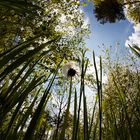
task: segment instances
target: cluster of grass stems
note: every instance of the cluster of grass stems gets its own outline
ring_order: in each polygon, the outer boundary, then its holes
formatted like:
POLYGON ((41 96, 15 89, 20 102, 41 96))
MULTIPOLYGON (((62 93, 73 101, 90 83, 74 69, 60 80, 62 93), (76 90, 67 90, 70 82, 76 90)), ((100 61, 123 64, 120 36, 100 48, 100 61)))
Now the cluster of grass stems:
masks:
MULTIPOLYGON (((95 74, 93 77, 95 77, 96 91, 93 92, 94 100, 91 106, 92 111, 89 111, 86 98, 85 79, 87 69, 89 61, 85 56, 86 51, 81 51, 80 66, 81 71, 80 78, 79 87, 75 89, 73 78, 68 79, 69 84, 68 89, 69 89, 68 96, 66 103, 66 107, 62 110, 61 105, 64 103, 60 102, 60 109, 57 115, 55 124, 51 124, 49 119, 50 115, 46 111, 49 102, 51 102, 50 96, 51 97, 56 77, 60 72, 64 57, 62 56, 54 70, 42 75, 38 76, 34 74, 34 71, 44 56, 46 56, 57 48, 53 47, 47 51, 41 52, 45 47, 50 45, 60 37, 58 35, 44 44, 42 44, 33 50, 27 50, 27 47, 38 38, 43 35, 40 34, 0 54, 0 140, 49 140, 63 140, 67 139, 74 140, 140 140, 140 135, 139 133, 140 127, 140 77, 139 72, 136 73, 136 80, 131 83, 135 82, 136 87, 132 95, 127 94, 127 86, 124 90, 123 84, 119 83, 113 71, 111 74, 113 87, 108 87, 108 89, 103 92, 102 74, 103 67, 102 66, 102 59, 100 56, 99 69, 98 71, 94 51, 93 54, 93 62, 95 74), (71 112, 71 107, 74 112, 71 112)), ((140 49, 136 46, 130 47, 133 51, 140 59, 140 49)), ((64 96, 60 95, 62 99, 62 101, 64 96)), ((8 3, 11 8, 11 3, 8 3)), ((60 89, 63 88, 60 84, 60 89)), ((3 3, 7 3, 4 0, 3 3)))
MULTIPOLYGON (((35 139, 40 127, 39 125, 42 118, 42 115, 48 102, 51 93, 50 91, 53 85, 53 83, 63 61, 63 58, 60 62, 53 73, 50 73, 45 79, 43 74, 39 77, 31 77, 31 75, 35 67, 38 63, 42 56, 47 54, 42 54, 35 59, 34 60, 32 55, 27 53, 29 59, 27 60, 23 59, 24 55, 21 60, 20 58, 13 62, 8 65, 9 61, 13 59, 17 54, 18 56, 18 51, 24 49, 24 43, 23 43, 15 48, 7 52, 3 55, 2 53, 0 61, 4 67, 1 67, 1 76, 0 74, 1 85, 0 92, 1 90, 0 99, 0 138, 3 139, 35 139), (34 93, 33 99, 32 99, 30 104, 28 105, 26 110, 23 110, 26 100, 30 100, 27 96, 34 93), (42 87, 42 83, 47 83, 46 88, 43 92, 42 98, 40 94, 42 87), (36 107, 36 102, 39 96, 40 98, 39 102, 36 107), (17 72, 12 80, 12 75, 16 70, 17 72), (30 77, 32 78, 27 82, 26 80, 30 77), (16 69, 20 66, 19 70, 16 69), (9 84, 9 79, 11 81, 9 84)), ((75 89, 73 92, 73 81, 72 77, 70 78, 69 95, 65 112, 64 119, 62 124, 62 128, 57 128, 55 131, 55 125, 53 130, 52 128, 52 134, 47 139, 57 139, 61 140, 66 138, 66 134, 67 124, 69 117, 71 102, 72 94, 74 93, 74 107, 73 122, 72 133, 70 139, 76 140, 77 139, 85 139, 87 140, 91 138, 93 125, 93 118, 95 110, 95 106, 94 108, 91 122, 88 121, 87 106, 85 92, 85 88, 84 79, 88 65, 88 61, 85 57, 85 52, 82 52, 81 69, 80 85, 80 89, 75 89), (81 122, 81 116, 80 112, 82 99, 83 101, 83 122, 81 122), (77 94, 79 94, 79 104, 77 98, 77 94), (81 127, 82 124, 82 129, 81 127)), ((95 61, 95 57, 93 54, 95 68, 97 76, 96 75, 97 81, 98 96, 99 104, 99 108, 100 128, 101 126, 101 96, 100 98, 101 90, 101 83, 99 80, 95 61)), ((46 135, 48 128, 46 127, 42 135, 46 135)), ((101 139, 101 127, 100 132, 99 139, 101 139)), ((33 52, 30 53, 34 55, 33 52)), ((44 123, 48 123, 47 121, 44 123)))
MULTIPOLYGON (((110 73, 113 79, 112 82, 113 82, 117 91, 116 91, 120 105, 120 107, 117 113, 113 109, 113 103, 107 101, 109 100, 105 100, 106 95, 103 96, 102 87, 102 60, 100 56, 100 73, 97 68, 94 51, 93 54, 93 61, 95 70, 96 86, 96 93, 96 97, 93 103, 92 109, 92 113, 89 114, 88 111, 86 97, 85 92, 85 76, 89 61, 85 57, 85 53, 86 52, 82 51, 81 63, 81 67, 80 88, 73 88, 73 80, 72 76, 69 80, 69 90, 67 102, 62 123, 60 128, 58 120, 56 124, 51 130, 48 127, 47 120, 43 123, 46 123, 45 127, 41 135, 41 139, 46 139, 61 140, 65 139, 80 140, 99 140, 104 139, 121 140, 125 139, 132 140, 139 138, 138 130, 140 125, 139 105, 134 103, 134 105, 132 104, 134 112, 130 112, 125 91, 123 91, 121 85, 118 84, 116 79, 114 73, 110 73), (69 118, 70 113, 72 116, 71 135, 68 135, 67 133, 69 118), (73 110, 73 114, 70 110, 72 96, 74 93, 73 110), (133 122, 133 116, 137 121, 133 122), (83 110, 81 113, 81 109, 83 110)), ((6 63, 12 59, 14 53, 16 55, 18 49, 23 46, 19 46, 13 50, 12 50, 5 55, 1 55, 1 63, 6 66, 1 71, 0 104, 0 138, 4 140, 19 139, 27 140, 28 139, 39 139, 38 134, 43 126, 39 125, 42 119, 43 115, 42 115, 48 103, 49 99, 51 95, 51 89, 55 80, 55 78, 61 66, 63 59, 60 62, 53 73, 51 73, 44 79, 44 75, 38 77, 34 77, 26 84, 26 79, 30 76, 39 60, 42 56, 39 57, 32 62, 32 58, 24 62, 22 67, 11 82, 8 81, 11 73, 21 64, 16 61, 7 66, 6 63), (34 94, 33 98, 24 113, 22 115, 22 109, 26 100, 28 99, 28 95, 33 92, 34 94), (42 97, 40 94, 42 87, 42 83, 44 83, 47 82, 46 88, 43 92, 42 97), (39 103, 36 105, 37 98, 40 97, 39 103), (17 63, 16 67, 13 66, 17 63)), ((139 99, 139 95, 135 95, 137 100, 139 99)), ((58 114, 57 119, 60 119, 60 114, 58 114)), ((139 78, 138 81, 138 89, 139 91, 139 78)))

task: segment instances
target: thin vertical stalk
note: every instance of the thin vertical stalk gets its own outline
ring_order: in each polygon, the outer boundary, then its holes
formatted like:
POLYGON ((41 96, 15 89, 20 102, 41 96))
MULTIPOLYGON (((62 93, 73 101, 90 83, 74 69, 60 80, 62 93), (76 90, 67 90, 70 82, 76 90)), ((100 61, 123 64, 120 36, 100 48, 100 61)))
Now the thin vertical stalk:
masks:
POLYGON ((101 107, 101 99, 100 90, 101 92, 100 85, 100 81, 99 81, 97 69, 96 64, 95 55, 93 50, 93 60, 95 71, 96 80, 97 84, 96 82, 97 86, 97 90, 98 98, 99 103, 98 101, 99 109, 99 121, 100 119, 99 124, 99 140, 103 139, 101 138, 102 132, 101 123, 102 117, 101 119, 102 114, 101 116, 102 113, 101 110, 102 112, 101 107))
MULTIPOLYGON (((84 140, 89 140, 88 127, 88 121, 87 110, 87 106, 85 92, 85 88, 84 84, 85 86, 84 81, 84 76, 83 77, 83 106, 84 112, 83 110, 84 122, 84 140)), ((88 64, 88 60, 86 60, 85 69, 84 70, 84 74, 85 75, 87 68, 88 64)))
POLYGON ((101 127, 102 123, 102 95, 103 97, 102 92, 102 59, 100 55, 100 127, 101 131, 100 129, 101 133, 100 131, 101 134, 99 135, 102 135, 102 125, 101 127))
POLYGON ((75 88, 75 92, 74 103, 74 111, 73 124, 73 129, 72 140, 75 140, 75 137, 76 133, 75 135, 76 126, 77 112, 77 92, 75 88))
POLYGON ((90 138, 91 133, 93 122, 93 121, 95 113, 96 106, 97 102, 97 98, 96 98, 93 109, 92 115, 91 122, 89 126, 89 140, 90 138))
POLYGON ((80 92, 79 105, 77 118, 76 125, 75 136, 74 140, 77 140, 77 135, 79 131, 79 126, 80 112, 81 105, 82 93, 84 84, 83 86, 83 84, 84 70, 84 54, 83 52, 82 60, 82 64, 81 68, 82 66, 81 75, 81 79, 80 92))
POLYGON ((69 92, 68 103, 65 115, 64 120, 63 126, 62 129, 59 140, 64 140, 65 138, 65 132, 67 125, 69 113, 70 105, 71 100, 72 88, 72 77, 70 77, 70 87, 69 92))

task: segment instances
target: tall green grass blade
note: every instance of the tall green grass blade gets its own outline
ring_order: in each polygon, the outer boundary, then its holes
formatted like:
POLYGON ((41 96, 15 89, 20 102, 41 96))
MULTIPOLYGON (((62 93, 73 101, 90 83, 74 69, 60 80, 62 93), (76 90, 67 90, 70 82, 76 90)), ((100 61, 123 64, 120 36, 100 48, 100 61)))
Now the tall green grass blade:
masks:
MULTIPOLYGON (((34 106, 39 94, 42 87, 37 91, 37 92, 34 98, 34 99, 31 104, 28 108, 28 109, 25 114, 25 115, 22 116, 22 118, 17 125, 14 131, 13 135, 15 135, 19 133, 20 136, 20 133, 22 132, 26 122, 29 116, 32 112, 34 106), (18 133, 18 131, 19 127, 20 129, 18 133)), ((19 137, 19 136, 18 136, 18 137, 19 137)))
POLYGON ((84 140, 88 140, 89 138, 88 125, 88 119, 87 110, 87 106, 85 92, 85 88, 84 77, 87 69, 88 63, 90 61, 86 60, 85 65, 84 71, 83 82, 83 107, 84 111, 83 109, 84 123, 84 140))
POLYGON ((19 55, 19 52, 20 54, 23 50, 28 48, 31 43, 32 43, 42 35, 43 34, 39 34, 34 37, 16 46, 8 50, 2 54, 0 56, 1 60, 0 61, 1 66, 0 64, 0 69, 5 65, 11 60, 14 60, 15 56, 19 55))
POLYGON ((88 122, 87 109, 86 97, 84 96, 83 95, 84 105, 84 140, 88 140, 89 138, 88 126, 88 122))
MULTIPOLYGON (((0 79, 1 77, 0 81, 1 81, 11 72, 16 68, 26 61, 30 58, 34 56, 38 53, 44 48, 48 45, 55 41, 56 40, 52 40, 50 41, 49 41, 46 43, 40 46, 33 50, 29 51, 24 55, 19 58, 6 68, 4 70, 0 75, 0 79)), ((55 48, 52 48, 45 53, 47 53, 53 50, 55 48)))
POLYGON ((84 75, 84 54, 86 54, 82 52, 82 59, 81 72, 81 77, 80 90, 80 95, 79 102, 78 111, 76 125, 75 136, 74 140, 77 140, 77 135, 79 131, 79 122, 80 116, 81 104, 82 96, 83 88, 84 84, 83 86, 83 81, 84 77, 83 79, 84 75))
POLYGON ((75 137, 76 133, 75 135, 76 130, 75 132, 76 128, 76 124, 77 116, 77 92, 75 88, 75 90, 74 103, 74 110, 73 123, 73 131, 71 132, 73 132, 72 136, 72 140, 75 140, 75 137))
MULTIPOLYGON (((29 113, 30 113, 30 110, 32 110, 32 107, 34 106, 34 103, 32 102, 32 103, 30 107, 26 113, 21 127, 21 125, 20 132, 22 132, 24 128, 24 125, 25 125, 26 121, 27 120, 28 116, 29 113), (29 112, 29 113, 28 113, 29 112)), ((48 81, 49 77, 51 76, 51 72, 50 75, 46 78, 46 81, 48 81)), ((41 88, 39 90, 38 92, 37 95, 39 94, 39 92, 40 92, 41 88)), ((37 98, 37 96, 34 98, 34 102, 36 99, 35 98, 37 98)), ((38 83, 37 86, 39 86, 38 83)), ((40 84, 41 85, 42 83, 40 84)))
POLYGON ((140 47, 139 49, 138 45, 133 45, 133 46, 140 54, 140 47))
POLYGON ((132 126, 131 125, 131 121, 129 115, 127 111, 127 107, 126 104, 127 106, 126 102, 125 95, 123 91, 121 86, 119 86, 115 80, 115 77, 112 73, 114 85, 116 86, 117 92, 117 93, 122 104, 122 106, 124 109, 125 116, 127 121, 130 135, 130 136, 132 140, 134 136, 133 135, 132 126))
POLYGON ((6 91, 4 92, 2 91, 0 95, 0 98, 3 100, 7 100, 5 99, 12 90, 15 85, 17 81, 20 77, 24 71, 28 66, 31 61, 32 60, 29 60, 18 73, 17 75, 13 80, 10 86, 9 87, 7 86, 8 87, 6 91))
POLYGON ((99 103, 98 101, 99 109, 99 116, 100 120, 99 125, 99 140, 103 139, 102 138, 102 129, 101 124, 102 126, 101 122, 102 118, 100 117, 102 116, 101 113, 102 115, 101 108, 101 95, 100 90, 101 92, 100 86, 100 82, 98 77, 98 73, 96 63, 94 51, 93 52, 93 61, 95 70, 95 74, 97 83, 96 82, 97 86, 97 90, 98 98, 99 103))
POLYGON ((92 114, 91 121, 89 127, 89 140, 91 137, 91 133, 93 125, 94 118, 95 114, 96 104, 97 106, 97 99, 99 98, 96 97, 93 109, 92 114))
POLYGON ((102 80, 102 57, 100 55, 100 127, 101 131, 100 129, 101 133, 100 131, 101 134, 100 134, 102 138, 102 96, 103 98, 102 91, 102 83, 103 85, 102 80))
POLYGON ((11 102, 6 103, 3 108, 4 108, 4 109, 1 115, 0 114, 0 119, 3 120, 3 119, 8 112, 18 103, 18 110, 19 110, 23 103, 26 98, 30 92, 34 89, 36 84, 41 80, 43 76, 39 77, 38 79, 34 78, 29 84, 27 88, 21 93, 20 94, 19 96, 17 93, 17 96, 13 96, 15 97, 11 100, 9 101, 11 102))
POLYGON ((54 73, 54 74, 47 87, 44 93, 38 106, 29 125, 24 137, 23 140, 32 139, 34 135, 34 132, 37 126, 37 124, 39 121, 40 116, 44 107, 44 104, 46 104, 46 100, 49 94, 49 92, 53 83, 59 68, 61 63, 62 63, 63 59, 58 66, 55 72, 54 73))
POLYGON ((13 130, 12 126, 16 120, 17 117, 20 109, 23 102, 19 102, 19 103, 16 108, 9 123, 9 124, 6 134, 6 138, 4 139, 6 139, 10 136, 8 135, 12 136, 12 132, 13 132, 13 136, 15 136, 17 133, 17 131, 21 125, 22 123, 22 128, 24 126, 26 121, 29 116, 30 113, 31 115, 31 112, 37 98, 37 96, 39 93, 41 89, 42 88, 40 88, 37 93, 33 101, 29 107, 26 113, 24 113, 26 114, 22 116, 22 118, 18 124, 17 124, 15 129, 13 130))
POLYGON ((16 85, 16 82, 12 90, 8 93, 8 97, 6 98, 7 102, 9 101, 10 103, 12 99, 13 101, 13 98, 18 96, 19 93, 17 91, 24 83, 28 77, 33 71, 34 66, 38 63, 36 61, 35 63, 31 65, 27 71, 21 79, 16 85))
POLYGON ((140 58, 140 48, 136 46, 133 46, 133 47, 129 45, 129 46, 136 56, 140 58))

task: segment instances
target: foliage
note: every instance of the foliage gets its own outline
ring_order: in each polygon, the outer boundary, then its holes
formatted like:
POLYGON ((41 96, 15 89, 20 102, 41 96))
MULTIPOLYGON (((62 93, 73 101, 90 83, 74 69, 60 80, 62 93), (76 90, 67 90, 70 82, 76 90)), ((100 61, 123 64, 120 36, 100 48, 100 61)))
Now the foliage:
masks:
POLYGON ((125 16, 124 16, 122 4, 118 3, 118 1, 117 0, 113 1, 115 0, 103 0, 105 1, 101 1, 96 5, 95 6, 94 13, 98 21, 100 21, 101 24, 103 24, 107 22, 113 23, 119 20, 121 20, 125 19, 125 16))
POLYGON ((138 129, 140 128, 139 119, 140 114, 139 113, 138 109, 139 107, 138 102, 140 102, 138 95, 140 91, 139 87, 140 87, 139 79, 140 75, 140 74, 133 71, 128 68, 121 65, 116 65, 109 73, 108 79, 108 83, 105 88, 104 96, 103 100, 104 108, 104 117, 103 121, 105 132, 104 132, 111 140, 112 135, 118 139, 125 139, 123 138, 130 139, 135 139, 139 138, 138 129))
POLYGON ((107 23, 105 22, 113 23, 117 21, 123 20, 127 17, 128 17, 135 23, 139 23, 139 10, 140 12, 139 7, 140 1, 126 1, 126 2, 119 0, 93 0, 94 6, 95 6, 94 11, 94 13, 98 21, 102 24, 107 23), (125 11, 127 12, 124 12, 125 11))
MULTIPOLYGON (((118 139, 122 140, 126 139, 130 140, 140 138, 139 132, 140 126, 140 117, 139 104, 140 100, 139 96, 140 90, 140 76, 139 69, 132 66, 123 64, 109 59, 112 54, 106 51, 109 55, 106 54, 108 60, 104 61, 101 56, 98 64, 94 52, 93 53, 93 67, 96 74, 88 74, 87 72, 91 62, 86 57, 86 53, 87 49, 84 46, 84 36, 89 33, 88 26, 84 24, 83 14, 79 12, 79 2, 72 0, 63 1, 57 0, 41 1, 37 0, 31 1, 27 1, 17 0, 19 1, 10 0, 6 1, 2 0, 0 3, 1 15, 0 30, 2 31, 0 35, 1 40, 0 57, 0 113, 0 139, 9 140, 13 139, 17 140, 38 139, 55 140, 70 139, 74 140, 107 139, 115 140, 118 139), (78 63, 81 72, 78 76, 75 68, 71 68, 75 72, 68 76, 68 70, 66 76, 63 73, 63 67, 69 59, 78 63), (92 104, 88 104, 86 86, 91 86, 89 95, 94 96, 92 104), (103 85, 103 72, 107 69, 108 81, 103 85)), ((139 46, 130 46, 130 47, 139 58, 139 46)))
POLYGON ((128 18, 129 19, 136 24, 140 23, 140 16, 139 18, 140 10, 140 1, 136 1, 136 4, 135 1, 131 4, 129 4, 129 1, 125 3, 128 4, 124 7, 126 7, 126 15, 128 18))

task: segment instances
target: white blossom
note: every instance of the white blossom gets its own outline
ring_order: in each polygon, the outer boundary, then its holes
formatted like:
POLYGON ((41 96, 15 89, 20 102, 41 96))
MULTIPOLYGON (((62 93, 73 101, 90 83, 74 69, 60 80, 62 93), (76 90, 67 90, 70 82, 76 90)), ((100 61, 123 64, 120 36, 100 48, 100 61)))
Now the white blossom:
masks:
POLYGON ((73 77, 71 78, 77 77, 75 76, 80 74, 80 70, 78 66, 75 62, 71 61, 66 64, 64 66, 62 70, 64 76, 68 78, 73 77))

